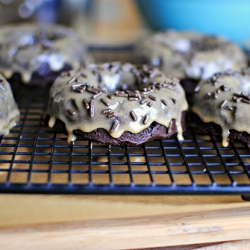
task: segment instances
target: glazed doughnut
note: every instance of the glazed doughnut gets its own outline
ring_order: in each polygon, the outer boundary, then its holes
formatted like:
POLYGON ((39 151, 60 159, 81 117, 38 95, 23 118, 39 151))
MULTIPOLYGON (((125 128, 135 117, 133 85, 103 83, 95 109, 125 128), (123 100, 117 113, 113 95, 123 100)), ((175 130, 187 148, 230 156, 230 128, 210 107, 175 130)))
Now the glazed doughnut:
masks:
POLYGON ((150 140, 168 137, 177 132, 179 139, 182 139, 182 132, 185 126, 184 112, 188 109, 184 91, 180 85, 178 79, 167 76, 157 69, 146 66, 139 68, 131 64, 115 62, 97 65, 93 64, 74 72, 72 71, 64 74, 55 81, 51 89, 48 107, 49 123, 49 127, 54 127, 58 119, 63 123, 68 133, 68 142, 74 141, 78 137, 91 139, 103 143, 118 145, 124 143, 131 145, 135 145, 143 143, 150 140))
POLYGON ((202 122, 200 126, 202 130, 211 132, 216 135, 221 135, 222 139, 222 144, 224 147, 228 146, 230 142, 237 139, 250 148, 250 98, 249 94, 250 90, 250 69, 246 69, 239 72, 228 72, 215 74, 213 77, 202 81, 198 84, 194 98, 194 103, 192 110, 199 118, 202 122))
POLYGON ((10 128, 12 128, 19 119, 20 113, 16 104, 9 84, 4 77, 0 74, 0 135, 4 135, 8 133, 10 128))
POLYGON ((8 80, 12 77, 20 79, 23 83, 30 84, 44 84, 49 82, 53 82, 56 77, 63 71, 69 70, 75 67, 80 67, 84 61, 86 54, 84 46, 82 42, 72 30, 61 25, 43 24, 11 24, 9 25, 1 26, 0 31, 0 71, 8 80))
POLYGON ((218 37, 205 35, 193 32, 179 32, 171 30, 163 32, 159 32, 145 40, 138 46, 137 53, 141 55, 145 61, 145 62, 154 66, 158 66, 163 72, 174 75, 182 80, 181 83, 186 91, 192 93, 198 81, 203 79, 207 79, 216 73, 231 70, 240 70, 248 65, 245 54, 242 51, 237 45, 233 43, 218 37))

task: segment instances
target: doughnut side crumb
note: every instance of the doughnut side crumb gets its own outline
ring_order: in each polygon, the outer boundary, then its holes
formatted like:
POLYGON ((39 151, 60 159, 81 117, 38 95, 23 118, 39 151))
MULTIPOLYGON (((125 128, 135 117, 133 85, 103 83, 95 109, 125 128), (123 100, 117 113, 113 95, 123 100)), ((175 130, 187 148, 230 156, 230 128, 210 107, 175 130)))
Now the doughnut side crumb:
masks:
MULTIPOLYGON (((176 119, 171 120, 171 128, 167 128, 164 126, 155 122, 145 129, 136 134, 126 131, 124 131, 122 135, 117 138, 113 138, 107 130, 100 128, 94 130, 90 132, 84 132, 78 129, 73 131, 74 135, 78 138, 83 139, 90 139, 101 143, 113 145, 119 145, 123 143, 130 145, 138 145, 152 140, 168 138, 177 133, 176 119)), ((59 131, 66 133, 65 125, 61 120, 57 120, 53 128, 59 131)), ((181 125, 184 132, 186 129, 186 119, 185 121, 186 113, 182 111, 181 125)), ((49 117, 46 117, 46 120, 49 120, 49 117)))
MULTIPOLYGON (((212 122, 208 123, 203 122, 197 115, 193 114, 192 115, 192 120, 195 121, 196 124, 201 131, 205 133, 210 133, 215 136, 217 136, 221 138, 222 133, 222 129, 221 126, 212 122)), ((241 132, 234 130, 236 129, 232 129, 228 131, 230 132, 227 138, 227 142, 230 144, 232 142, 240 142, 244 145, 250 149, 250 134, 246 132, 241 132)))

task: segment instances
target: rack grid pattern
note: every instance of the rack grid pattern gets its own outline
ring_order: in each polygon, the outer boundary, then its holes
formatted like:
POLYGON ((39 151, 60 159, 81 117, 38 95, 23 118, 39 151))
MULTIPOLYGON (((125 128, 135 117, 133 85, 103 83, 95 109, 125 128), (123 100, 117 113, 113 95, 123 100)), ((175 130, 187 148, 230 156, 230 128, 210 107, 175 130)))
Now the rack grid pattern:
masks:
MULTIPOLYGON (((222 147, 220 139, 208 134, 201 133, 190 120, 187 130, 184 134, 184 140, 180 141, 174 136, 167 139, 157 140, 137 146, 112 146, 98 143, 88 140, 78 140, 74 143, 68 144, 66 135, 48 128, 44 121, 44 114, 49 87, 32 87, 23 85, 13 86, 13 91, 21 112, 21 118, 18 125, 11 130, 9 134, 0 138, 0 192, 13 193, 61 193, 94 194, 237 194, 247 197, 250 193, 250 151, 239 143, 235 143, 226 148, 222 147)), ((94 49, 93 53, 99 61, 106 61, 118 60, 129 61, 132 57, 131 49, 94 49)))

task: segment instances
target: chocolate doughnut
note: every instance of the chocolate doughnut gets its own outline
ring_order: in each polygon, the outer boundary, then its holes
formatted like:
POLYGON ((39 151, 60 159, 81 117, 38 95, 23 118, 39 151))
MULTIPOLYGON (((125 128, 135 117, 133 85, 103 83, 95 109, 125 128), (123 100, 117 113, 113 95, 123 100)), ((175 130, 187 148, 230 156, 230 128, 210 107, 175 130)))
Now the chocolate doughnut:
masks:
POLYGON ((221 135, 222 139, 222 144, 224 147, 228 146, 231 141, 239 140, 250 148, 250 98, 249 94, 250 90, 250 69, 245 69, 239 72, 232 72, 232 71, 216 74, 211 78, 202 81, 198 84, 194 98, 194 103, 192 110, 199 118, 203 122, 200 126, 202 130, 211 132, 215 135, 221 135))
POLYGON ((194 32, 179 32, 171 30, 157 33, 149 38, 144 40, 138 47, 137 54, 140 54, 145 62, 154 66, 158 66, 165 73, 170 74, 181 79, 181 83, 187 93, 192 93, 199 80, 207 79, 216 73, 234 69, 236 71, 246 67, 247 63, 246 56, 238 46, 233 43, 218 37, 199 34, 194 32))
POLYGON ((44 24, 13 24, 9 25, 1 26, 0 31, 0 72, 8 79, 13 80, 20 80, 24 83, 29 84, 43 84, 53 82, 56 77, 63 71, 69 70, 75 67, 80 67, 84 61, 85 57, 85 49, 83 44, 74 32, 70 29, 60 25, 44 24))
POLYGON ((97 65, 93 64, 74 72, 72 71, 64 74, 55 81, 51 88, 47 114, 50 116, 49 123, 49 127, 54 127, 58 120, 63 123, 68 134, 68 142, 74 141, 78 137, 91 139, 103 143, 118 145, 124 142, 129 145, 133 145, 140 144, 153 139, 166 138, 177 132, 179 139, 182 139, 182 132, 185 125, 184 113, 188 106, 185 97, 184 91, 179 83, 178 79, 167 76, 157 69, 149 67, 145 65, 140 68, 128 63, 123 63, 116 62, 97 65))
POLYGON ((9 84, 4 77, 0 74, 0 135, 4 135, 8 133, 10 128, 12 128, 19 119, 19 115, 20 115, 18 108, 14 100, 13 94, 9 84))

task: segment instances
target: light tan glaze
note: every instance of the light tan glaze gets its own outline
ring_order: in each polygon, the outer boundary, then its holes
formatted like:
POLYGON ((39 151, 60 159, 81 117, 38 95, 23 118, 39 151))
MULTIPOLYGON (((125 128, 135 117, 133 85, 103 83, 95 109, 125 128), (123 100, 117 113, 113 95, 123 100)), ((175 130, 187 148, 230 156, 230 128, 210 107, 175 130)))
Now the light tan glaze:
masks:
POLYGON ((146 65, 139 69, 130 64, 112 63, 114 64, 92 65, 75 72, 71 72, 57 79, 52 86, 50 93, 50 99, 48 107, 48 113, 50 116, 49 126, 53 128, 56 119, 63 121, 69 134, 68 141, 73 141, 77 138, 72 134, 74 130, 79 129, 85 132, 90 132, 98 128, 103 128, 108 131, 113 138, 119 138, 125 130, 133 133, 137 133, 146 128, 153 122, 157 122, 168 128, 172 119, 176 119, 179 139, 182 139, 181 112, 187 110, 188 106, 184 92, 180 84, 178 79, 167 76, 157 69, 149 69, 146 65), (123 88, 131 90, 117 91, 123 88), (81 89, 84 89, 81 93, 81 89))
POLYGON ((13 97, 12 91, 9 84, 4 77, 0 74, 0 135, 3 135, 8 133, 10 128, 12 128, 19 119, 19 115, 20 115, 19 111, 13 97))
POLYGON ((60 71, 67 64, 73 67, 80 67, 84 61, 85 57, 85 49, 82 42, 72 30, 63 26, 58 25, 24 24, 15 24, 11 25, 5 25, 0 28, 0 71, 6 78, 10 78, 14 72, 20 73, 23 83, 29 83, 32 73, 38 70, 42 63, 47 62, 51 71, 60 71))
POLYGON ((171 30, 157 33, 149 38, 144 40, 138 48, 138 53, 142 55, 147 61, 149 63, 154 66, 158 66, 163 72, 174 75, 179 78, 189 78, 197 80, 202 79, 206 79, 216 73, 228 70, 239 70, 247 66, 247 61, 245 55, 237 45, 217 37, 211 36, 206 36, 192 32, 179 32, 171 30))
POLYGON ((198 85, 197 89, 198 91, 195 95, 194 100, 194 104, 191 110, 198 115, 203 122, 212 122, 221 126, 222 130, 222 143, 224 147, 228 146, 228 137, 231 129, 241 132, 245 131, 250 134, 250 98, 249 94, 250 90, 250 70, 249 69, 239 72, 230 72, 221 74, 217 74, 213 77, 207 80, 201 81, 198 85))

